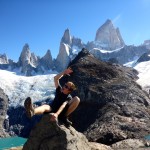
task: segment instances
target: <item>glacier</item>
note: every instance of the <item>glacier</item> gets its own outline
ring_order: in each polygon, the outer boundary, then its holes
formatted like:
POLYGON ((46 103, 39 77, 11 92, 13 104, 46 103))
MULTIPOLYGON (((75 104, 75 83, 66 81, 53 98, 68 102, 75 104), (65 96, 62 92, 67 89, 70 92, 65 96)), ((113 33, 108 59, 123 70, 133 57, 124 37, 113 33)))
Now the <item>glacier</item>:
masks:
POLYGON ((0 70, 0 86, 4 91, 7 96, 8 96, 9 100, 9 106, 16 107, 19 105, 23 105, 26 98, 30 96, 34 102, 32 103, 42 101, 46 99, 51 99, 51 101, 54 97, 55 91, 54 79, 53 79, 56 74, 54 73, 53 73, 46 75, 39 75, 27 77, 28 76, 20 76, 18 75, 14 72, 12 72, 4 70, 0 70))

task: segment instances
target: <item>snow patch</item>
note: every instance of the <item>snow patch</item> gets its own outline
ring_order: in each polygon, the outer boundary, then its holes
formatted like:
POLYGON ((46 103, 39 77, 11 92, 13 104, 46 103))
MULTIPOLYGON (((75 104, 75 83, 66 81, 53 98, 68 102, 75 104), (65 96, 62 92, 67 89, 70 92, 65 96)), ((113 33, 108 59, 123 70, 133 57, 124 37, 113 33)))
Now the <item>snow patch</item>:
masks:
POLYGON ((137 61, 139 58, 139 56, 138 58, 137 56, 132 59, 134 60, 129 62, 125 64, 124 65, 124 66, 129 67, 134 67, 136 65, 137 61))
POLYGON ((140 73, 138 74, 139 80, 138 78, 137 83, 141 85, 144 90, 148 92, 150 88, 150 81, 149 83, 150 79, 150 61, 145 61, 147 62, 142 62, 136 65, 134 68, 135 69, 140 73))
POLYGON ((96 50, 101 52, 102 53, 111 53, 120 51, 123 47, 113 50, 110 51, 110 50, 101 49, 97 48, 93 48, 93 50, 96 50))

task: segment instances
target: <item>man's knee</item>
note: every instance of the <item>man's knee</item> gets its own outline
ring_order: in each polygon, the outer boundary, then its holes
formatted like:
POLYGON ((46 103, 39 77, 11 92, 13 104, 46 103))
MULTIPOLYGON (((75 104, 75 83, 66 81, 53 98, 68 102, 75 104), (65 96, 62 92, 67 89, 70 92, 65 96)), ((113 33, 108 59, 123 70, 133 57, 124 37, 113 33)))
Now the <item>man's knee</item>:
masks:
POLYGON ((76 97, 73 97, 73 102, 78 103, 79 105, 80 101, 80 98, 78 96, 74 96, 76 97))
POLYGON ((51 111, 51 107, 49 105, 43 104, 45 105, 42 105, 44 110, 47 111, 51 111))

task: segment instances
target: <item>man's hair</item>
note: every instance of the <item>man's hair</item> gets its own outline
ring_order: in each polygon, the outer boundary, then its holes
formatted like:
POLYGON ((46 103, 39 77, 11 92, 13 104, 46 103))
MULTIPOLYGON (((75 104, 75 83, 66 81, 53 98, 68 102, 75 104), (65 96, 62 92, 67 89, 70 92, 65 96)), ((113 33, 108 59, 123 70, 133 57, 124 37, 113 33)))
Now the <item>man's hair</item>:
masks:
POLYGON ((74 83, 69 81, 66 83, 68 83, 70 87, 70 91, 72 91, 76 90, 76 87, 74 83))

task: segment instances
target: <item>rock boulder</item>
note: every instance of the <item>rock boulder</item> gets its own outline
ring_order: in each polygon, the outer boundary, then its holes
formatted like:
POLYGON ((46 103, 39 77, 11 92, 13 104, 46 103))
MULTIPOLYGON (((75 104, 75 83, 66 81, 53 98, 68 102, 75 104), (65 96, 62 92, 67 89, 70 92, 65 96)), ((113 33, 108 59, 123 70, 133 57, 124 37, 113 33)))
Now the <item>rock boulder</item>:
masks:
POLYGON ((147 93, 136 83, 137 77, 137 71, 133 69, 121 66, 121 65, 107 63, 100 61, 84 49, 79 54, 75 59, 70 65, 74 71, 72 75, 67 79, 72 81, 76 84, 78 89, 76 93, 80 98, 81 102, 78 108, 72 115, 72 119, 74 126, 78 131, 83 132, 90 141, 98 142, 104 144, 109 145, 122 140, 130 138, 144 138, 145 135, 150 134, 150 125, 149 121, 150 117, 150 100, 147 93))
POLYGON ((67 128, 63 125, 61 125, 57 122, 51 122, 50 120, 51 114, 47 114, 45 115, 44 115, 39 123, 38 122, 34 128, 33 128, 27 141, 24 145, 23 148, 23 150, 39 150, 37 149, 44 150, 103 150, 111 150, 111 147, 96 143, 90 143, 83 134, 78 132, 72 127, 67 128))
POLYGON ((4 127, 4 121, 6 118, 7 111, 8 105, 8 98, 2 89, 0 87, 0 138, 3 137, 5 137, 9 135, 5 132, 4 127))

